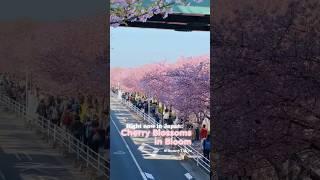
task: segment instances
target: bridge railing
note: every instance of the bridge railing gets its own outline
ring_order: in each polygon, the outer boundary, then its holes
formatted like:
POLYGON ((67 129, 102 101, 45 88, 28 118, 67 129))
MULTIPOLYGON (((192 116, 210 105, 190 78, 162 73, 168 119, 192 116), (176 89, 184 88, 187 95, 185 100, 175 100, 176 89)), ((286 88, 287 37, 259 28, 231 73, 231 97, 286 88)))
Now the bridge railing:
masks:
MULTIPOLYGON (((204 156, 197 150, 193 147, 189 145, 185 146, 186 145, 178 145, 179 149, 186 150, 182 152, 186 153, 187 157, 190 158, 196 162, 197 166, 199 166, 203 168, 207 173, 210 173, 211 168, 210 167, 210 160, 208 159, 204 156)), ((121 99, 122 104, 126 105, 129 109, 133 111, 144 120, 151 124, 156 125, 161 125, 155 119, 147 114, 142 110, 141 110, 135 106, 130 102, 123 99, 121 99)), ((113 96, 117 97, 117 95, 112 92, 111 93, 113 96)), ((174 137, 178 140, 180 140, 180 138, 178 137, 174 137)))
POLYGON ((64 129, 54 124, 49 120, 42 117, 38 115, 32 115, 27 113, 25 105, 24 105, 0 93, 0 103, 7 107, 20 117, 24 119, 26 123, 32 127, 36 127, 49 138, 47 139, 50 140, 55 144, 59 144, 63 146, 69 153, 75 153, 77 160, 81 160, 85 163, 87 168, 91 167, 96 171, 99 176, 103 176, 109 179, 109 173, 110 171, 109 166, 109 162, 100 154, 94 151, 85 144, 78 139, 74 137, 71 133, 64 129))

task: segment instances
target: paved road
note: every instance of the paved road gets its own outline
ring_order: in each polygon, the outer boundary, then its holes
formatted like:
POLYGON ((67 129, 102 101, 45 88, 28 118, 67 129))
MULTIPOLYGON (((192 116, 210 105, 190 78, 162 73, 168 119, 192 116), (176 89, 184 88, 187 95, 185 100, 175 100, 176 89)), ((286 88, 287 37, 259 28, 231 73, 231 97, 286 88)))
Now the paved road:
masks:
POLYGON ((129 111, 127 108, 123 107, 119 101, 112 97, 111 98, 111 146, 111 180, 147 180, 151 179, 160 180, 187 180, 191 175, 194 179, 209 180, 209 176, 201 169, 192 163, 182 160, 181 157, 176 154, 172 154, 163 152, 164 147, 155 147, 152 139, 144 138, 120 137, 119 131, 125 127, 125 123, 137 123, 142 121, 133 113, 129 111), (155 151, 151 146, 159 149, 159 152, 155 155, 151 152, 155 151), (147 144, 142 148, 142 144, 147 144))
POLYGON ((73 179, 82 180, 88 179, 79 170, 74 168, 71 161, 64 158, 54 149, 50 147, 39 137, 34 132, 26 130, 23 124, 22 120, 18 119, 14 114, 9 112, 2 106, 0 106, 0 180, 75 180, 73 179))

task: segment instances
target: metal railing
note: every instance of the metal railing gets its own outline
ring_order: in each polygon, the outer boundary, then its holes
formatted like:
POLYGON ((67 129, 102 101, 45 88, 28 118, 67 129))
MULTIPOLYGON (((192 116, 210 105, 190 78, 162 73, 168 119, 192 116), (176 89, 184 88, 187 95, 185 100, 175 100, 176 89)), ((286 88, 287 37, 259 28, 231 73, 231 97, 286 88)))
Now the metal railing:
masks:
MULTIPOLYGON (((194 148, 192 146, 188 145, 178 145, 179 149, 186 150, 182 152, 186 153, 188 158, 190 158, 196 162, 197 166, 199 166, 203 168, 207 173, 210 173, 211 169, 210 166, 210 161, 194 148)), ((147 114, 142 110, 141 110, 135 106, 130 102, 125 100, 122 97, 121 102, 122 103, 128 107, 129 109, 133 111, 144 120, 153 125, 161 125, 155 119, 147 114)), ((116 97, 118 96, 112 92, 111 93, 112 95, 116 97)), ((181 139, 178 137, 174 137, 178 140, 181 139)))
POLYGON ((26 106, 21 104, 18 102, 0 93, 0 103, 4 105, 18 115, 19 117, 24 118, 25 122, 33 127, 39 128, 41 132, 45 134, 48 138, 49 141, 51 137, 52 142, 58 144, 62 145, 70 153, 75 153, 77 160, 81 160, 85 163, 87 168, 91 167, 96 170, 97 174, 109 178, 109 174, 110 170, 108 166, 109 166, 109 162, 101 155, 94 151, 78 139, 74 137, 71 133, 64 129, 54 124, 49 120, 43 117, 38 115, 34 116, 26 113, 26 106))

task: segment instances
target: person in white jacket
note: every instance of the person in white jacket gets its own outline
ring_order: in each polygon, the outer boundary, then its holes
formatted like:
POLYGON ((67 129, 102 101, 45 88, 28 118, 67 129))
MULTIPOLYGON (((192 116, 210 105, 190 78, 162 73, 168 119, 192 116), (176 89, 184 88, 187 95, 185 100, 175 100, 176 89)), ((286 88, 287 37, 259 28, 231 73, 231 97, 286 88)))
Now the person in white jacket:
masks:
POLYGON ((208 131, 208 135, 210 132, 210 120, 207 118, 206 117, 203 121, 201 126, 205 125, 208 131))

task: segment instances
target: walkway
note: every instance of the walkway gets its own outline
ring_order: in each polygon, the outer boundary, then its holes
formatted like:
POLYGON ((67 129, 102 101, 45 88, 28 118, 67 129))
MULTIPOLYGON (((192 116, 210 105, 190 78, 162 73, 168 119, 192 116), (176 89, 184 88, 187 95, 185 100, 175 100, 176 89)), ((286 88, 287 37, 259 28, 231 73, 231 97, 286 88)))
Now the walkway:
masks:
POLYGON ((30 131, 25 128, 22 120, 17 118, 13 113, 8 112, 4 106, 0 106, 0 180, 75 180, 73 179, 82 180, 87 179, 84 174, 80 172, 80 170, 73 167, 71 160, 62 157, 57 150, 53 149, 32 131, 30 131))
POLYGON ((155 179, 156 180, 186 180, 191 178, 196 179, 209 180, 209 175, 193 163, 183 160, 177 155, 164 152, 162 147, 156 147, 151 139, 146 138, 142 138, 120 137, 119 131, 125 127, 125 123, 137 123, 141 120, 136 115, 125 107, 117 100, 113 97, 111 97, 111 138, 111 179, 124 180, 128 179, 143 180, 155 179), (155 152, 153 148, 158 148, 159 151, 155 152))

